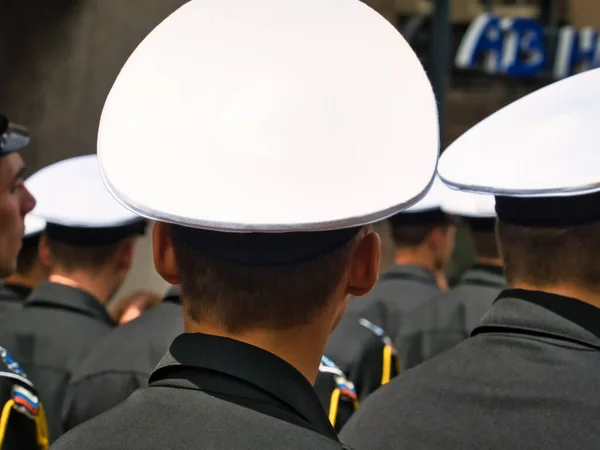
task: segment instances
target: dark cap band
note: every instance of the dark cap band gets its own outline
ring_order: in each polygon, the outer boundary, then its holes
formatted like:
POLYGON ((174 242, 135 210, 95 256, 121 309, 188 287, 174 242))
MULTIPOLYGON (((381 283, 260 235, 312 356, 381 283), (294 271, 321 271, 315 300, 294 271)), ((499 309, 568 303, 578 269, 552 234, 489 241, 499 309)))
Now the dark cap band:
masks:
POLYGON ((49 239, 66 244, 74 246, 94 246, 109 245, 130 237, 144 234, 147 226, 147 222, 144 218, 121 226, 96 228, 72 227, 60 225, 52 223, 47 223, 45 232, 49 239))
POLYGON ((595 193, 571 196, 537 197, 518 197, 496 196, 496 210, 499 220, 508 223, 519 225, 541 227, 553 227, 581 225, 600 221, 600 191, 595 193))
POLYGON ((472 231, 477 232, 494 232, 495 229, 496 217, 486 218, 476 217, 478 218, 470 217, 460 216, 460 220, 465 223, 468 228, 472 231))
POLYGON ((325 255, 341 247, 357 235, 362 227, 356 227, 340 230, 316 232, 264 233, 238 233, 222 232, 192 228, 178 225, 172 225, 175 233, 191 246, 215 258, 234 263, 247 266, 260 266, 264 267, 273 266, 291 265, 309 261, 325 255))

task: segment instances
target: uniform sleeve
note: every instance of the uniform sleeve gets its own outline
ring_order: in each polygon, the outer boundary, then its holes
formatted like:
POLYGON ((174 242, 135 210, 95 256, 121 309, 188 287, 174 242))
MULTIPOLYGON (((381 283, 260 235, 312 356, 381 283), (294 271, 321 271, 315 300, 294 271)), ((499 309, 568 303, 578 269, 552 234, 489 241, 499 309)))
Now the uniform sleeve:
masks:
POLYGON ((355 412, 358 404, 355 391, 351 394, 337 387, 332 393, 328 413, 329 419, 335 431, 339 433, 344 425, 345 425, 355 412))
POLYGON ((321 364, 314 388, 334 430, 338 433, 354 413, 358 406, 357 394, 353 384, 345 376, 342 371, 329 360, 326 360, 332 365, 321 364))
POLYGON ((388 382, 400 373, 401 367, 395 347, 390 339, 381 328, 366 319, 361 318, 359 324, 370 331, 369 337, 365 343, 359 358, 353 372, 350 376, 356 387, 358 398, 361 401, 377 389, 388 382))
POLYGON ((360 360, 356 368, 356 372, 354 376, 354 380, 359 400, 361 401, 377 389, 388 382, 400 373, 400 365, 395 347, 389 339, 384 340, 374 335, 369 341, 363 350, 360 360))
POLYGON ((149 375, 135 372, 108 372, 100 374, 96 374, 69 384, 66 395, 62 413, 64 429, 67 431, 84 422, 116 406, 125 400, 138 388, 146 386, 149 375))
POLYGON ((4 349, 0 347, 0 447, 4 450, 47 450, 49 445, 48 427, 43 406, 39 400, 36 390, 19 366, 4 349))

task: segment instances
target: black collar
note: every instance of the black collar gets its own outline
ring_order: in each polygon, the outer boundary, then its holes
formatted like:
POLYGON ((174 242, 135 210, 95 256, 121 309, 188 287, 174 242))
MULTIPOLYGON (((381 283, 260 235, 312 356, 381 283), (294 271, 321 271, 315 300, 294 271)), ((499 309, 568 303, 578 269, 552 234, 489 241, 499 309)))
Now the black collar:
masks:
POLYGON ((6 295, 0 295, 0 300, 18 301, 21 302, 23 301, 31 294, 32 290, 30 287, 18 284, 10 283, 4 283, 0 286, 2 290, 6 291, 6 295))
POLYGON ((437 287, 437 283, 432 273, 425 268, 415 265, 393 265, 381 276, 381 280, 409 280, 431 285, 437 287))
POLYGON ((180 304, 181 302, 181 290, 180 286, 176 285, 175 285, 171 287, 170 287, 163 297, 163 301, 166 302, 170 302, 180 304))
POLYGON ((518 289, 507 289, 500 293, 489 311, 472 333, 473 336, 481 333, 505 330, 521 333, 546 336, 576 342, 600 350, 600 309, 577 299, 543 292, 518 289))
POLYGON ((25 308, 36 306, 71 310, 94 318, 114 326, 114 322, 102 304, 93 296, 85 291, 58 283, 46 282, 33 291, 25 303, 25 308))
POLYGON ((317 432, 337 441, 337 437, 313 388, 307 379, 291 365, 269 352, 245 343, 227 338, 196 333, 179 335, 173 342, 167 354, 159 364, 149 380, 151 385, 159 385, 178 386, 177 382, 185 378, 187 388, 196 389, 219 394, 230 394, 228 387, 241 382, 263 397, 283 405, 299 418, 299 425, 317 432), (209 374, 198 379, 194 382, 195 375, 209 374))
POLYGON ((503 289, 506 284, 503 269, 501 266, 482 264, 475 264, 473 267, 467 270, 460 280, 460 284, 478 285, 491 287, 499 289, 503 289))

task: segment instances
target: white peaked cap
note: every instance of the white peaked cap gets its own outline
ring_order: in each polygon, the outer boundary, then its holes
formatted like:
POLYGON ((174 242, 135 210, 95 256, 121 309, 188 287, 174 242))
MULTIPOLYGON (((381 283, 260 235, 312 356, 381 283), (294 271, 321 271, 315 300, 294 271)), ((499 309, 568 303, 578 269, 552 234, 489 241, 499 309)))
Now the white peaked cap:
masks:
POLYGON ((429 190, 421 200, 403 212, 404 213, 416 213, 425 212, 438 209, 441 209, 443 198, 450 189, 442 182, 440 178, 436 176, 429 190))
POLYGON ((30 237, 38 234, 44 231, 46 227, 46 222, 45 220, 30 213, 26 215, 24 220, 25 226, 24 238, 30 237))
POLYGON ((431 85, 415 53, 395 28, 360 0, 193 0, 176 11, 149 34, 130 57, 117 78, 104 106, 98 137, 98 155, 105 183, 116 198, 130 209, 148 218, 209 230, 263 232, 320 231, 358 226, 390 216, 416 202, 427 188, 434 175, 439 148, 437 108, 431 85))
POLYGON ((600 190, 600 69, 594 69, 559 81, 526 96, 505 107, 469 130, 445 150, 439 162, 438 173, 443 180, 450 185, 464 190, 508 196, 523 197, 577 195, 600 190))
POLYGON ((99 169, 96 155, 88 155, 68 159, 50 165, 38 171, 26 180, 25 185, 36 199, 36 205, 31 214, 50 223, 70 227, 87 228, 97 228, 121 226, 135 221, 139 221, 139 217, 121 205, 112 197, 103 184, 99 169))
POLYGON ((491 195, 474 193, 452 189, 447 189, 444 194, 440 204, 442 211, 448 214, 472 218, 492 218, 496 217, 495 204, 495 197, 491 195))

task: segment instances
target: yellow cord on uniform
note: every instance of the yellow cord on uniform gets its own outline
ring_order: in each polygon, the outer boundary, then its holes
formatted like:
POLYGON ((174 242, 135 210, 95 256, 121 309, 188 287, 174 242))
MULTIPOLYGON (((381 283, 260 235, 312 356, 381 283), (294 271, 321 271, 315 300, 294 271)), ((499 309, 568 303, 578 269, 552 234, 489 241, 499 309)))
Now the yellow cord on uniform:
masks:
MULTIPOLYGON (((37 443, 40 450, 48 450, 49 446, 48 432, 46 419, 44 410, 42 405, 40 404, 39 408, 39 413, 35 420, 37 439, 37 443)), ((0 417, 0 450, 3 446, 5 437, 11 412, 16 402, 11 398, 3 407, 0 417)))
POLYGON ((330 400, 329 417, 330 422, 334 428, 335 426, 337 417, 339 401, 340 401, 341 392, 339 388, 336 388, 332 393, 330 400))
POLYGON ((10 414, 15 403, 13 399, 9 399, 4 406, 0 418, 0 449, 3 446, 10 414))
POLYGON ((392 356, 392 349, 391 345, 385 345, 383 351, 383 359, 382 376, 381 385, 384 385, 389 382, 391 378, 392 356))
POLYGON ((39 407, 39 413, 35 420, 38 447, 42 450, 47 450, 49 447, 48 428, 44 409, 42 404, 40 402, 39 407))

